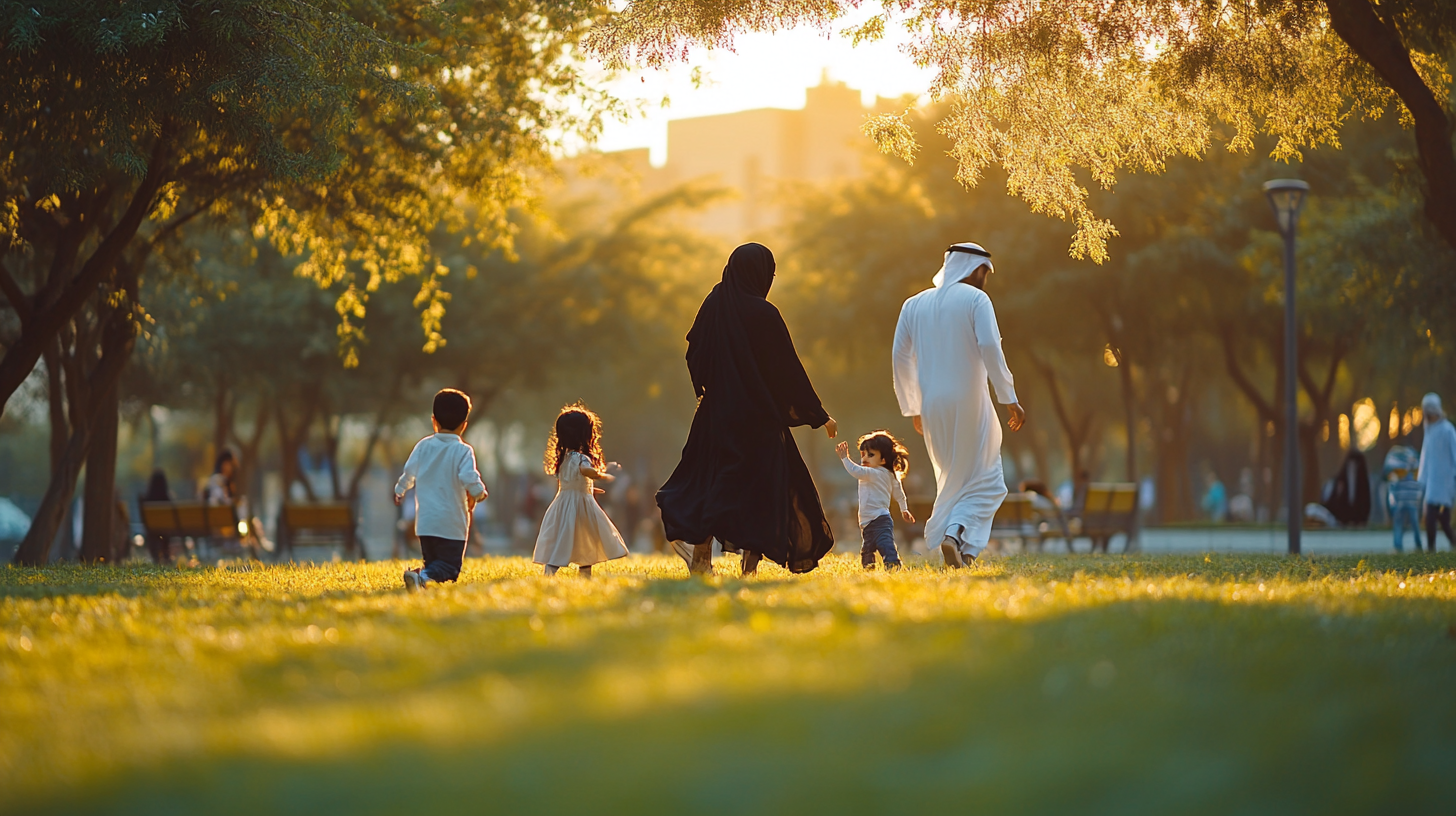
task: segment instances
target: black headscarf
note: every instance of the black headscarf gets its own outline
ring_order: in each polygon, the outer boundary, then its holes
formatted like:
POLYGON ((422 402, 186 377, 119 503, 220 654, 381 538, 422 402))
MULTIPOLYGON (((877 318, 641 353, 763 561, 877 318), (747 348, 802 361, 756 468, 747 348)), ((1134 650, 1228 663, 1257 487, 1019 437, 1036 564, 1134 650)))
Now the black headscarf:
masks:
POLYGON ((721 280, 704 301, 688 335, 687 364, 699 402, 680 464, 657 495, 668 539, 697 543, 716 537, 730 549, 754 550, 797 573, 812 570, 834 542, 812 480, 788 428, 800 425, 820 427, 829 419, 804 370, 779 311, 765 299, 774 279, 775 263, 771 251, 758 243, 740 245, 731 255, 721 280))

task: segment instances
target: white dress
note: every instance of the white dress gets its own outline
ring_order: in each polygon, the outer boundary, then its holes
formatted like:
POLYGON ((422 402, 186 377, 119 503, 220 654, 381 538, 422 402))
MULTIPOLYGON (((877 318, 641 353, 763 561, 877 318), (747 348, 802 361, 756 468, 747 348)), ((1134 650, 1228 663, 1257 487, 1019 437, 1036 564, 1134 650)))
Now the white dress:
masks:
POLYGON ((560 567, 571 563, 587 566, 628 555, 628 550, 621 536, 592 494, 593 481, 581 472, 581 466, 591 466, 590 460, 578 451, 568 451, 558 470, 558 492, 545 514, 534 551, 534 563, 560 567))
POLYGON ((1003 433, 987 386, 988 378, 1003 404, 1016 402, 1012 375, 1006 365, 992 302, 984 291, 961 282, 974 268, 966 254, 953 254, 934 287, 913 296, 902 307, 894 343, 894 386, 904 416, 921 416, 924 439, 937 482, 936 502, 925 528, 926 541, 935 546, 947 533, 959 538, 962 552, 977 555, 988 543, 992 518, 1007 494, 1000 451, 1003 433))

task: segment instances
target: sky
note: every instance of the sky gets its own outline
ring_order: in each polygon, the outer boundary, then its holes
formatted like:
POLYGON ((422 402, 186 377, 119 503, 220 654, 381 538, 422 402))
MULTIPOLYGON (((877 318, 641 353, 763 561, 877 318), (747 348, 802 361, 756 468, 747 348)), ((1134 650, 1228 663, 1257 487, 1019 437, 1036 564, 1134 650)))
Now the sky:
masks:
POLYGON ((923 93, 932 80, 932 71, 917 68, 898 48, 905 35, 889 30, 883 40, 854 47, 837 33, 857 21, 836 23, 831 33, 807 27, 771 34, 740 35, 733 51, 693 49, 688 61, 660 70, 637 70, 621 76, 611 84, 614 93, 627 103, 640 103, 641 113, 628 122, 609 122, 596 147, 605 151, 650 147, 654 165, 666 160, 667 124, 669 120, 768 107, 802 108, 806 88, 818 85, 825 70, 831 78, 861 91, 867 104, 877 95, 888 97, 923 93), (694 67, 700 68, 704 79, 695 89, 692 79, 694 67))

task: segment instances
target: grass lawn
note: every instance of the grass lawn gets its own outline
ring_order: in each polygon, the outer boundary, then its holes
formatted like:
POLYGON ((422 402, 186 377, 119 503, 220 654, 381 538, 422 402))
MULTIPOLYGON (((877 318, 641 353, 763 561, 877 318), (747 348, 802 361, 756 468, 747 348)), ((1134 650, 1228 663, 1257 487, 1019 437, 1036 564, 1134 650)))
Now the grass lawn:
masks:
POLYGON ((919 561, 901 574, 861 573, 855 556, 832 556, 815 573, 795 577, 766 563, 757 579, 739 580, 735 557, 719 562, 717 578, 689 581, 679 560, 638 557, 605 566, 596 579, 542 578, 525 559, 469 560, 461 583, 407 596, 397 563, 242 569, 0 568, 0 812, 233 814, 677 813, 1435 814, 1456 814, 1456 555, 1289 559, 1275 556, 1013 556, 953 574, 919 561))

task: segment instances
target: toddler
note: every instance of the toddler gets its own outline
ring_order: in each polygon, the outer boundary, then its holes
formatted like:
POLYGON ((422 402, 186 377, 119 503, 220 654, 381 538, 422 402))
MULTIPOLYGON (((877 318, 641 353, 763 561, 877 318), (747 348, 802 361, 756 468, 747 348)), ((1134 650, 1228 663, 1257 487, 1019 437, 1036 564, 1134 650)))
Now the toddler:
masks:
POLYGON ((1409 526, 1413 534, 1416 553, 1421 550, 1420 514, 1425 492, 1415 473, 1416 459, 1414 451, 1404 446, 1395 446, 1388 452, 1385 462, 1386 477, 1388 482, 1387 498, 1393 527, 1394 547, 1397 552, 1403 552, 1403 540, 1405 527, 1409 526))
POLYGON ((395 504, 399 505, 411 487, 415 488, 415 527, 424 563, 422 569, 405 571, 403 577, 406 589, 412 593, 432 582, 457 580, 462 567, 464 551, 469 534, 470 515, 476 503, 485 499, 488 494, 477 470, 474 451, 462 438, 471 408, 470 397, 455 389, 443 389, 434 396, 432 422, 435 433, 420 440, 411 452, 394 492, 395 504))
POLYGON ((901 482, 903 475, 908 469, 908 453, 904 446, 887 431, 878 430, 861 437, 858 442, 861 465, 856 465, 848 459, 848 443, 840 442, 836 449, 846 469, 858 482, 858 509, 863 542, 861 554, 864 569, 875 569, 875 552, 879 552, 887 570, 901 568, 901 563, 893 537, 893 523, 890 513, 891 496, 899 503, 903 520, 907 523, 914 523, 901 482))
POLYGON ((584 577, 590 577, 593 564, 626 556, 628 551, 624 541, 593 495, 602 491, 594 487, 594 480, 613 481, 615 477, 606 472, 599 441, 601 425, 598 415, 579 404, 563 408, 556 420, 545 451, 544 466, 547 474, 558 476, 558 492, 545 514, 534 551, 533 562, 543 565, 543 574, 552 576, 563 566, 575 562, 584 577))

